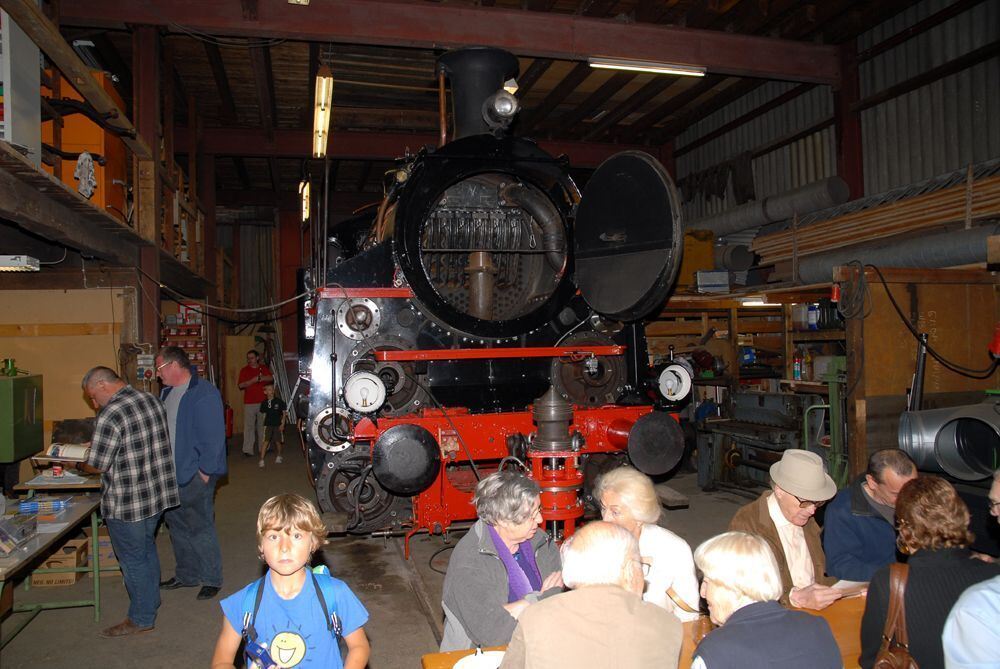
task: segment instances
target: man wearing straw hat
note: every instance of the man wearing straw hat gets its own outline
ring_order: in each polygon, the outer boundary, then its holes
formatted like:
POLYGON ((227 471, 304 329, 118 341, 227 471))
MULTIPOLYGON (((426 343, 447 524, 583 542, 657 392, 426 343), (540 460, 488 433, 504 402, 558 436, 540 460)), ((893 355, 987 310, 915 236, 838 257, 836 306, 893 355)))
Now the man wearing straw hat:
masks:
POLYGON ((837 493, 836 485, 826 472, 821 458, 816 454, 802 449, 789 449, 784 452, 781 459, 770 467, 771 490, 764 493, 756 500, 738 510, 728 528, 755 534, 765 539, 770 545, 778 561, 783 585, 782 603, 800 608, 823 609, 841 597, 842 591, 829 587, 837 580, 825 574, 825 558, 820 537, 820 529, 813 517, 817 510, 837 493))

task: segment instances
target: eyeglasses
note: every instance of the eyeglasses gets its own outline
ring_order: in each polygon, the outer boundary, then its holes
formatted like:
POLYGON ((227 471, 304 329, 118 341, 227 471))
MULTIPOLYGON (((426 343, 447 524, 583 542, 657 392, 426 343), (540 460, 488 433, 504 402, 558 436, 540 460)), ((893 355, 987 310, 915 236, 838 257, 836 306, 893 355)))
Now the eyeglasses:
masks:
POLYGON ((641 561, 642 560, 637 560, 633 559, 633 561, 639 564, 644 578, 648 577, 651 568, 649 564, 641 561))
POLYGON ((1000 501, 997 501, 987 500, 988 504, 988 509, 991 511, 1000 506, 1000 501))
POLYGON ((173 361, 166 361, 159 365, 155 368, 157 372, 161 370, 168 365, 173 361))
POLYGON ((799 502, 799 508, 804 509, 813 506, 817 509, 821 508, 826 502, 826 500, 820 501, 804 500, 794 495, 791 495, 799 502))

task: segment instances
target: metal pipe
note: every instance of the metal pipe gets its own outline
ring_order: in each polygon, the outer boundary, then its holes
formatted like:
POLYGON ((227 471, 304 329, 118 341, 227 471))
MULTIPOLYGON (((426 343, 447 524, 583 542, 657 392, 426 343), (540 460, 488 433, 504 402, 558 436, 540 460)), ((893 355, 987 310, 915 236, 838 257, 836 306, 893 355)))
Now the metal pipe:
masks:
POLYGON ((969 481, 983 479, 991 475, 995 468, 995 454, 1000 451, 1000 402, 994 400, 980 404, 919 411, 908 411, 901 414, 898 431, 898 447, 907 452, 921 470, 944 472, 956 478, 969 481))
POLYGON ((796 215, 801 215, 846 202, 850 193, 849 188, 845 181, 839 177, 830 177, 783 193, 753 201, 718 214, 686 223, 684 229, 707 230, 712 231, 719 237, 778 221, 786 220, 796 215))
POLYGON ((548 264, 553 271, 561 272, 565 267, 567 256, 565 231, 560 217, 549 199, 540 193, 519 183, 513 183, 504 187, 499 193, 502 200, 517 205, 527 212, 543 230, 542 247, 548 264))
POLYGON ((438 73, 438 80, 439 88, 438 92, 439 98, 439 147, 444 146, 447 140, 447 119, 446 102, 445 75, 443 67, 438 73))
POLYGON ((925 373, 926 355, 929 336, 926 332, 920 335, 916 357, 916 368, 907 404, 907 411, 918 411, 922 409, 923 390, 925 373))
POLYGON ((806 284, 830 281, 833 268, 854 261, 889 267, 918 268, 939 268, 985 262, 987 258, 987 238, 1000 233, 1000 223, 912 238, 899 241, 884 241, 807 256, 799 261, 796 279, 806 284))
POLYGON ((749 250, 747 245, 728 245, 715 247, 714 252, 715 267, 732 271, 747 271, 753 266, 755 258, 755 254, 749 250))
POLYGON ((490 253, 482 251, 477 251, 469 254, 469 264, 466 268, 469 278, 469 314, 477 318, 485 320, 492 320, 493 312, 494 278, 497 272, 490 253))

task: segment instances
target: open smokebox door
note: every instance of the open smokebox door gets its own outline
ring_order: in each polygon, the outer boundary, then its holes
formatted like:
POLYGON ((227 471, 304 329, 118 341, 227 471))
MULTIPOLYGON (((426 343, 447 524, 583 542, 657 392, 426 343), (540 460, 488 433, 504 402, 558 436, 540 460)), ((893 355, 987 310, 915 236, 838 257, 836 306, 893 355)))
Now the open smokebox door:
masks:
POLYGON ((628 151, 614 155, 599 166, 587 183, 577 210, 574 235, 575 267, 575 282, 585 300, 597 313, 614 320, 629 322, 638 320, 648 315, 665 301, 673 286, 682 259, 683 239, 680 216, 680 202, 673 182, 663 166, 653 157, 643 152, 628 151))

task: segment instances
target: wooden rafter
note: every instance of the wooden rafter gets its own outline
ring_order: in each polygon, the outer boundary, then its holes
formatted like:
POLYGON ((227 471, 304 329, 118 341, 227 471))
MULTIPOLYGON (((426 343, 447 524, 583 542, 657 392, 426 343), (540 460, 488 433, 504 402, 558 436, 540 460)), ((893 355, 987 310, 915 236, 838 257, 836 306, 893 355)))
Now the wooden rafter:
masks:
POLYGON ((607 16, 617 3, 617 0, 583 0, 577 9, 577 13, 584 16, 597 17, 599 18, 607 16))
POLYGON ((619 132, 617 141, 633 142, 662 119, 667 118, 687 106, 722 82, 727 78, 720 75, 707 75, 702 81, 698 82, 682 92, 670 98, 665 102, 632 123, 619 132))
POLYGON ((522 100, 551 65, 553 60, 544 58, 535 58, 525 72, 517 78, 518 88, 518 95, 522 100))
POLYGON ((662 75, 657 75, 650 81, 616 108, 603 117, 584 137, 584 141, 597 139, 603 136, 606 131, 664 91, 677 81, 677 77, 662 75))
POLYGON ((204 47, 220 99, 220 119, 225 126, 232 127, 236 122, 236 111, 234 99, 219 47, 213 43, 205 40, 204 47))
POLYGON ((615 72, 610 78, 578 105, 555 121, 554 125, 567 132, 572 132, 578 125, 592 114, 598 107, 602 105, 638 75, 634 72, 615 72))
POLYGON ((268 164, 271 181, 272 189, 276 193, 281 191, 281 185, 280 172, 277 158, 272 156, 268 160, 268 164))
POLYGON ((274 83, 273 70, 271 65, 270 48, 266 46, 250 47, 250 58, 253 71, 260 112, 261 125, 269 137, 273 137, 277 115, 274 91, 274 83))
POLYGON ((528 134, 542 122, 556 107, 563 100, 590 75, 592 68, 586 63, 578 63, 545 98, 539 106, 529 112, 519 123, 520 132, 528 134))

